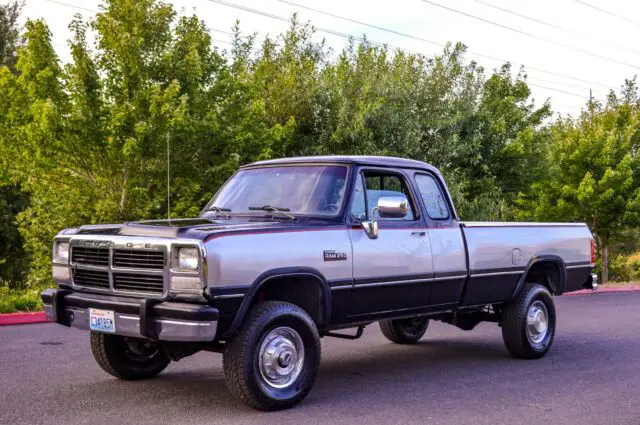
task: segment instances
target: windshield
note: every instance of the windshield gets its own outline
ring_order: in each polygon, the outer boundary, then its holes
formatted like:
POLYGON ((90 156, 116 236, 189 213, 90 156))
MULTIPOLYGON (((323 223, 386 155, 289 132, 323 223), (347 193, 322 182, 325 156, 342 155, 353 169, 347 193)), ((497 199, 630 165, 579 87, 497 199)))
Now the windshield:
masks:
POLYGON ((307 215, 334 216, 339 212, 343 200, 347 171, 347 167, 340 165, 298 165, 294 166, 281 166, 240 170, 232 177, 209 204, 206 209, 236 213, 257 213, 261 209, 263 214, 276 215, 280 211, 284 211, 294 215, 298 214, 307 215))

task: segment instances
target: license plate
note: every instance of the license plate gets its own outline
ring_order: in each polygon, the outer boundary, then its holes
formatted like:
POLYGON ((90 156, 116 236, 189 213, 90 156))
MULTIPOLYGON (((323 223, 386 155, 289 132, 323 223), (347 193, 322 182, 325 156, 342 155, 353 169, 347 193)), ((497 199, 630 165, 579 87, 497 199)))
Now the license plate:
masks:
POLYGON ((113 311, 97 309, 89 308, 90 320, 90 329, 95 331, 111 333, 115 333, 115 316, 113 311))

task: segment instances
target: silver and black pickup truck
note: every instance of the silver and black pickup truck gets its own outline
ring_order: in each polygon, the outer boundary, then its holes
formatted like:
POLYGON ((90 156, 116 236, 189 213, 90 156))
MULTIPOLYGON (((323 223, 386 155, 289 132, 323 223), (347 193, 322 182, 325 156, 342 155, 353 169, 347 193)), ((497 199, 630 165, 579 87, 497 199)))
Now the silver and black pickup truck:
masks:
POLYGON ((440 171, 423 162, 389 157, 330 156, 269 160, 243 166, 227 181, 197 218, 80 226, 57 234, 53 247, 53 277, 60 287, 41 293, 47 315, 60 324, 90 331, 90 346, 97 363, 108 373, 121 379, 153 378, 174 361, 202 350, 222 353, 225 378, 231 392, 251 406, 265 410, 285 409, 301 401, 311 389, 320 366, 320 337, 359 338, 364 327, 377 321, 384 336, 396 344, 415 344, 426 332, 430 320, 439 320, 469 331, 482 321, 498 323, 507 349, 514 357, 530 359, 544 356, 553 343, 556 324, 553 296, 585 288, 596 289, 593 237, 585 224, 460 222, 440 171))

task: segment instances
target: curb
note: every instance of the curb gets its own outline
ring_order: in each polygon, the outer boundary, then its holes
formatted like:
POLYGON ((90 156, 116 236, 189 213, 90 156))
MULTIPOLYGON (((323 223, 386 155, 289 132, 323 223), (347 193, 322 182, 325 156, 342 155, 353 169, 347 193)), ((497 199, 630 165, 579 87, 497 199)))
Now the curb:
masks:
POLYGON ((24 312, 4 314, 0 314, 0 326, 11 325, 33 324, 50 322, 43 310, 36 312, 24 312))
POLYGON ((594 295, 606 293, 620 293, 633 292, 640 291, 640 285, 631 285, 627 286, 623 286, 605 287, 600 286, 597 290, 586 289, 568 293, 563 295, 571 296, 588 295, 594 295))

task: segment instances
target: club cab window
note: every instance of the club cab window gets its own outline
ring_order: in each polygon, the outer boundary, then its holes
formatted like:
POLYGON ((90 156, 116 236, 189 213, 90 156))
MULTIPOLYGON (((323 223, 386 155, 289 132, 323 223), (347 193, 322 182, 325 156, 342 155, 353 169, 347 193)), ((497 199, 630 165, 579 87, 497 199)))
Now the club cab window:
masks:
POLYGON ((440 188, 436 180, 431 175, 421 174, 416 174, 415 179, 419 191, 424 203, 428 215, 431 219, 438 220, 449 219, 449 212, 446 201, 440 188))

